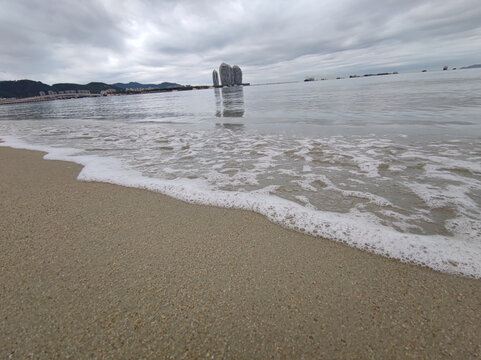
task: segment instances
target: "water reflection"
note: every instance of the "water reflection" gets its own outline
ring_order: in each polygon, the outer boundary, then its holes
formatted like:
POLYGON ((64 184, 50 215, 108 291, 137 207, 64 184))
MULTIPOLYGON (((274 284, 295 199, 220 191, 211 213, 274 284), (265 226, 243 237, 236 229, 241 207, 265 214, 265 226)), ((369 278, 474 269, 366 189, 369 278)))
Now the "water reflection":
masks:
POLYGON ((215 93, 216 111, 216 117, 221 117, 222 115, 221 111, 222 107, 222 102, 219 88, 216 88, 214 89, 215 93))
POLYGON ((235 86, 233 87, 223 87, 220 92, 218 88, 214 89, 215 93, 216 105, 216 117, 243 117, 245 110, 244 101, 243 86, 235 86))
POLYGON ((238 131, 243 129, 245 125, 244 124, 236 123, 216 123, 216 127, 220 128, 224 128, 233 131, 238 131))

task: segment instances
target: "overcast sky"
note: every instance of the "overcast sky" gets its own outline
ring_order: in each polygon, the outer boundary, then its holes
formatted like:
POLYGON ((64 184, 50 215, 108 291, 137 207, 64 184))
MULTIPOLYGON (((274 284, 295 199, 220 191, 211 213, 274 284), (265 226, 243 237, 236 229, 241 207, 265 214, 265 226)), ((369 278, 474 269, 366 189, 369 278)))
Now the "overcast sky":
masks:
POLYGON ((169 81, 184 84, 211 84, 212 70, 224 62, 242 67, 245 82, 257 83, 279 81, 302 80, 308 76, 331 77, 375 71, 419 71, 423 69, 438 69, 444 65, 459 66, 481 63, 481 0, 218 0, 147 0, 143 1, 101 0, 0 0, 0 80, 31 79, 47 83, 100 81, 109 83, 135 81, 150 83, 169 81))

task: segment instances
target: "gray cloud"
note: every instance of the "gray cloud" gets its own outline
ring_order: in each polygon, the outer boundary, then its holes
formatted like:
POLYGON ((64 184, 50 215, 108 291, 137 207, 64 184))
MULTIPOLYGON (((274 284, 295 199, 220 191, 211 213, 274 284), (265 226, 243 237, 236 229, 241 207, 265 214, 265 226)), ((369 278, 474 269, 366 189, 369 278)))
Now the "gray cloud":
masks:
POLYGON ((371 0, 330 0, 266 1, 218 0, 152 1, 86 0, 80 1, 0 0, 0 79, 30 78, 50 83, 65 81, 85 82, 92 81, 139 81, 150 82, 173 81, 192 84, 210 83, 211 70, 224 61, 243 67, 245 81, 253 82, 299 80, 306 76, 331 76, 370 70, 404 70, 437 67, 442 63, 457 66, 481 62, 481 3, 477 0, 462 0, 455 2, 436 0, 386 0, 382 2, 371 0))

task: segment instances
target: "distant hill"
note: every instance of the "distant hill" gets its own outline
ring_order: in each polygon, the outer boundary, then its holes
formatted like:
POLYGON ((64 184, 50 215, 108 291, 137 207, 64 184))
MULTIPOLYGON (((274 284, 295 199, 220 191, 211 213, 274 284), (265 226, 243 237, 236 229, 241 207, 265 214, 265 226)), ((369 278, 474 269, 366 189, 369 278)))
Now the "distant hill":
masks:
POLYGON ((4 81, 0 81, 0 98, 21 98, 38 96, 41 91, 46 92, 51 91, 55 92, 73 90, 88 90, 93 94, 99 94, 102 90, 113 89, 123 93, 126 89, 142 89, 146 90, 151 89, 166 89, 183 87, 181 85, 176 83, 164 82, 160 84, 143 84, 136 82, 131 82, 127 84, 123 83, 118 83, 110 85, 100 82, 92 82, 85 85, 72 83, 60 83, 52 85, 51 86, 38 81, 26 80, 4 81))
POLYGON ((471 65, 466 67, 462 67, 461 69, 468 69, 481 68, 481 64, 473 64, 475 65, 471 65))
POLYGON ((97 94, 104 90, 110 89, 121 90, 121 88, 111 85, 99 82, 92 82, 85 85, 76 84, 72 83, 63 83, 55 84, 51 86, 51 90, 56 92, 60 91, 75 90, 88 90, 92 93, 97 94))
POLYGON ((58 91, 77 90, 89 90, 91 93, 98 94, 103 90, 111 89, 115 89, 119 91, 123 91, 123 89, 108 84, 97 82, 92 82, 85 85, 66 83, 55 84, 51 86, 38 81, 26 80, 18 80, 14 81, 0 81, 0 97, 7 98, 21 98, 39 96, 40 91, 46 92, 51 91, 60 92, 58 91))
POLYGON ((136 82, 130 82, 128 83, 116 83, 112 85, 114 86, 123 89, 164 89, 182 87, 182 85, 176 83, 164 82, 160 84, 143 84, 136 82))
POLYGON ((15 81, 0 81, 0 97, 5 98, 18 98, 27 97, 38 96, 40 91, 48 92, 52 87, 41 82, 29 80, 17 80, 15 81))

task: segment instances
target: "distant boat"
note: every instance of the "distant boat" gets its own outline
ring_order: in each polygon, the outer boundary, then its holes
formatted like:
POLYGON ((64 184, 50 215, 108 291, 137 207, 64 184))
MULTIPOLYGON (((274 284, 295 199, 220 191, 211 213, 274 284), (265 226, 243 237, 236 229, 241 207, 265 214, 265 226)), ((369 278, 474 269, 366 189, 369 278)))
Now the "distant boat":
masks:
POLYGON ((316 80, 312 77, 308 77, 310 78, 307 78, 303 81, 307 82, 309 81, 313 81, 316 80))

